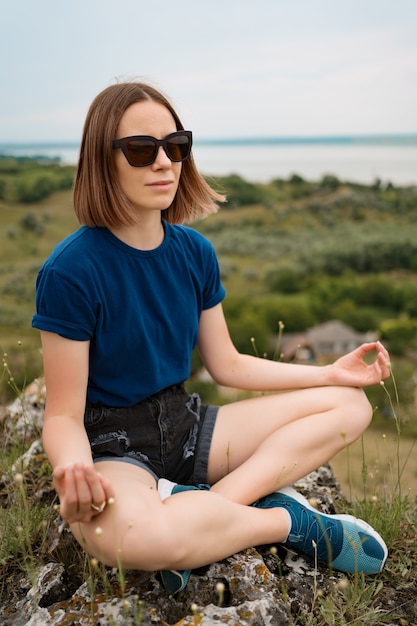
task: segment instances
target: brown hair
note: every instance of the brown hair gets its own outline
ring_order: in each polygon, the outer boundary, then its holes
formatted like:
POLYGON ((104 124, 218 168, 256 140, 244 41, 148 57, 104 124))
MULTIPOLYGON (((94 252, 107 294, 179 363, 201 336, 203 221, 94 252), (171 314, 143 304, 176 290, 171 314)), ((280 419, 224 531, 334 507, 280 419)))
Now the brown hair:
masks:
MULTIPOLYGON (((144 83, 128 82, 113 85, 105 89, 92 102, 85 121, 73 194, 75 212, 80 223, 89 226, 117 227, 123 225, 133 225, 137 220, 137 216, 132 205, 121 189, 117 176, 112 146, 121 118, 128 107, 135 103, 148 100, 160 103, 169 110, 175 120, 177 131, 184 128, 177 114, 165 96, 154 88, 144 83)), ((177 193, 171 205, 161 213, 166 222, 175 223, 190 222, 219 210, 216 202, 225 202, 225 197, 213 189, 199 173, 192 155, 183 163, 177 193)))

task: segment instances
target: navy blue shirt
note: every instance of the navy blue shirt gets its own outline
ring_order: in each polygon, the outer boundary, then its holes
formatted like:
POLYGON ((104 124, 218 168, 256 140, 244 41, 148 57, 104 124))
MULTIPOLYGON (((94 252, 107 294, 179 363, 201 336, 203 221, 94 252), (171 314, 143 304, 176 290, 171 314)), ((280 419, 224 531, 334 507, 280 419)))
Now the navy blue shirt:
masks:
POLYGON ((147 251, 138 250, 125 244, 105 228, 82 227, 59 244, 40 270, 37 281, 36 311, 32 323, 33 327, 58 334, 69 339, 81 341, 90 340, 90 357, 87 399, 92 402, 100 402, 109 406, 129 406, 171 385, 185 381, 190 375, 192 351, 197 342, 199 321, 202 310, 213 307, 223 300, 225 291, 221 283, 217 259, 211 243, 195 230, 187 227, 163 222, 165 233, 164 240, 158 248, 147 251))

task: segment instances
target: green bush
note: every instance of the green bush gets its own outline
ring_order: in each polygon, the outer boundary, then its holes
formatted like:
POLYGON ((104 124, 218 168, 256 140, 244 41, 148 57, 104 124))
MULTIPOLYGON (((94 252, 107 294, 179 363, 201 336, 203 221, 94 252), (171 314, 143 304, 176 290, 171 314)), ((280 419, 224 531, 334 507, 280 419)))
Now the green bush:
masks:
POLYGON ((35 213, 27 213, 20 221, 20 226, 25 230, 29 232, 33 233, 37 235, 42 235, 44 232, 44 227, 38 217, 35 213))
POLYGON ((220 179, 220 185, 227 197, 227 203, 224 208, 234 208, 240 206, 255 204, 260 203, 264 200, 265 194, 259 187, 258 185, 248 182, 235 173, 220 179))
POLYGON ((33 176, 20 176, 16 185, 16 201, 24 203, 35 203, 49 196, 53 190, 54 186, 50 177, 42 174, 37 174, 33 176))
POLYGON ((307 287, 307 278, 305 270, 301 266, 296 264, 290 265, 287 264, 279 268, 271 270, 266 275, 265 281, 270 291, 285 294, 290 294, 302 292, 307 287))
POLYGON ((416 345, 417 331, 417 320, 408 318, 405 314, 396 319, 388 319, 381 323, 380 328, 381 339, 386 342, 391 354, 399 355, 403 355, 407 349, 414 348, 416 345))

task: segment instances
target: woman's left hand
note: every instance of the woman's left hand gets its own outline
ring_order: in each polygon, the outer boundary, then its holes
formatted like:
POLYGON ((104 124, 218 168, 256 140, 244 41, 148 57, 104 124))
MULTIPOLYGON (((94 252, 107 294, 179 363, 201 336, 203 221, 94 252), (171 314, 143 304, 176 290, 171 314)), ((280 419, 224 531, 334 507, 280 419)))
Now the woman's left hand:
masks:
POLYGON ((351 352, 335 361, 330 367, 332 370, 332 378, 334 378, 334 384, 348 385, 362 387, 378 384, 382 381, 390 376, 390 364, 389 353, 381 343, 379 341, 363 344, 351 352), (368 364, 363 360, 365 356, 375 350, 377 354, 373 362, 368 364))

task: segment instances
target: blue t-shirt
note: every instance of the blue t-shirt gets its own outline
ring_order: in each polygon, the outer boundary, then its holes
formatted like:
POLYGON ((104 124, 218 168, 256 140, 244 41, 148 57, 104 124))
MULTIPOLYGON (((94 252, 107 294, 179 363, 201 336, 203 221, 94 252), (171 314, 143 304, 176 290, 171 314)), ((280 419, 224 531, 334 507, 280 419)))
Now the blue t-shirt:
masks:
POLYGON ((195 230, 187 227, 163 222, 165 234, 162 244, 156 249, 145 251, 135 249, 122 242, 107 229, 82 227, 59 244, 40 270, 37 281, 36 312, 33 318, 32 327, 56 333, 72 340, 90 340, 90 357, 87 399, 92 403, 100 402, 109 406, 129 406, 171 385, 185 381, 189 377, 191 366, 191 355, 197 341, 200 315, 203 310, 215 306, 223 300, 225 291, 221 283, 217 259, 211 243, 195 230))

